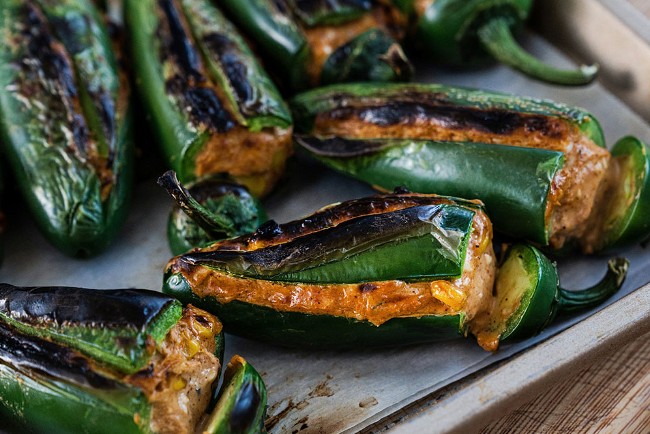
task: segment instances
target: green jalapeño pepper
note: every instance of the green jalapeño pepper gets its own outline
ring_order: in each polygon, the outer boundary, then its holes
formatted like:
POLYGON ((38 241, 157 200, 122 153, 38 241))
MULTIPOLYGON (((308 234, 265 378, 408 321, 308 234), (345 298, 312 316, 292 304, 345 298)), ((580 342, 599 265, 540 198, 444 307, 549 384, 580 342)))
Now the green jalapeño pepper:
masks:
POLYGON ((313 0, 302 1, 294 0, 221 0, 217 3, 230 13, 234 20, 256 43, 265 55, 270 66, 275 68, 279 77, 292 89, 302 89, 306 87, 339 82, 364 81, 404 81, 410 79, 412 68, 397 40, 401 39, 407 18, 386 0, 339 0, 335 1, 313 0))
POLYGON ((28 1, 6 0, 0 6, 0 28, 4 41, 0 49, 0 134, 8 160, 28 205, 41 229, 50 241, 66 253, 78 256, 87 256, 98 252, 109 244, 125 218, 131 184, 132 161, 130 137, 130 118, 127 114, 128 96, 125 76, 119 73, 104 24, 91 3, 78 0, 32 0, 28 1))
MULTIPOLYGON (((227 331, 278 344, 328 348, 365 347, 408 344, 441 340, 472 333, 484 349, 495 350, 500 340, 510 336, 532 335, 543 327, 555 309, 547 299, 555 300, 558 281, 556 269, 538 250, 526 246, 516 248, 527 252, 505 263, 495 285, 497 266, 491 242, 491 224, 479 203, 445 197, 402 192, 350 201, 328 207, 304 219, 281 225, 268 223, 252 234, 216 243, 174 258, 168 264, 163 290, 186 302, 198 305, 219 315, 227 331)), ((620 288, 620 279, 613 282, 608 276, 605 281, 581 294, 602 293, 600 301, 620 288)), ((623 264, 615 270, 624 277, 626 268, 623 264)))
POLYGON ((158 184, 165 188, 175 201, 176 205, 172 210, 169 217, 167 233, 172 254, 178 255, 194 248, 204 246, 212 242, 241 235, 255 231, 268 218, 260 202, 250 194, 245 187, 222 178, 211 178, 203 179, 192 185, 187 189, 181 185, 173 171, 168 171, 159 178, 158 184))
POLYGON ((292 102, 296 115, 297 142, 319 159, 332 167, 387 191, 401 185, 413 191, 476 198, 483 201, 498 231, 557 249, 575 244, 588 253, 648 236, 650 230, 641 210, 648 206, 648 159, 645 145, 630 137, 611 154, 603 145, 602 131, 595 118, 583 110, 547 101, 482 91, 428 84, 377 85, 358 84, 332 86, 298 95, 292 102))
POLYGON ((231 426, 257 425, 264 410, 266 391, 258 374, 239 357, 235 357, 227 375, 240 380, 225 379, 230 393, 215 402, 216 391, 223 355, 223 335, 221 323, 213 315, 191 306, 184 307, 176 300, 157 292, 141 290, 98 290, 64 287, 20 288, 0 283, 0 396, 0 414, 31 432, 56 433, 73 432, 112 433, 212 433, 233 432, 231 426))
POLYGON ((143 105, 148 112, 169 164, 184 183, 203 177, 221 173, 226 173, 248 187, 255 196, 267 194, 283 172, 285 162, 292 150, 290 113, 275 87, 232 24, 207 0, 126 0, 125 5, 126 26, 130 39, 133 69, 143 105))
POLYGON ((529 15, 533 0, 393 0, 405 13, 410 14, 414 22, 412 39, 417 47, 431 55, 439 62, 452 65, 478 65, 494 59, 522 72, 530 77, 551 83, 565 85, 584 85, 589 83, 595 78, 598 69, 596 65, 582 66, 576 70, 564 70, 545 64, 522 49, 513 36, 513 32, 519 30, 529 15))

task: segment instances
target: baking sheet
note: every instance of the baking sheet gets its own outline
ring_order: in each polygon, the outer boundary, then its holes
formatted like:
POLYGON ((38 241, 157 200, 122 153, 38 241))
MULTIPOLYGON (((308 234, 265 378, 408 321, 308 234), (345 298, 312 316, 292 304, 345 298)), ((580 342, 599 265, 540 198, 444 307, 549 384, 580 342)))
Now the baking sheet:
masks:
MULTIPOLYGON (((523 342, 502 346, 496 354, 484 352, 472 339, 394 349, 369 351, 311 352, 281 348, 227 335, 226 361, 234 352, 245 356, 264 377, 269 395, 268 428, 271 433, 322 433, 355 432, 446 385, 482 368, 519 352, 555 334, 587 315, 562 318, 538 337, 523 342)), ((0 271, 0 280, 19 285, 67 285, 100 288, 133 287, 160 289, 163 268, 170 255, 165 236, 165 225, 171 202, 152 179, 138 184, 129 218, 116 243, 105 254, 91 260, 73 260, 65 257, 45 242, 21 207, 9 210, 10 225, 8 229, 5 261, 0 271)), ((444 73, 425 66, 419 66, 419 81, 435 81, 506 91, 517 94, 544 97, 588 108, 601 121, 609 144, 625 134, 633 134, 650 142, 650 126, 615 97, 596 84, 582 89, 559 88, 535 83, 503 67, 496 67, 470 73, 448 71, 444 73)), ((373 192, 368 187, 332 172, 301 155, 291 162, 287 179, 267 201, 270 216, 280 222, 299 217, 331 202, 363 196, 373 192)), ((568 259, 559 264, 564 287, 586 287, 604 274, 606 257, 568 259)), ((631 261, 630 274, 621 292, 613 301, 649 281, 650 253, 639 246, 623 252, 631 261)), ((538 37, 528 36, 526 43, 532 51, 557 64, 567 62, 558 52, 538 37)))

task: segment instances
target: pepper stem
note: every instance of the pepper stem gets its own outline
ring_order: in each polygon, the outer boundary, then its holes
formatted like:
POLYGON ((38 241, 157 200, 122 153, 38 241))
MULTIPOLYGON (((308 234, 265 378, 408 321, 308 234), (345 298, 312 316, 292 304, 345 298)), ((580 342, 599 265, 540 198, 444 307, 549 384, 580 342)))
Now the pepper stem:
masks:
POLYGON ((157 184, 166 189, 167 191, 181 209, 200 227, 211 237, 218 238, 229 237, 233 235, 236 231, 231 220, 225 218, 218 214, 212 212, 208 209, 200 204, 197 200, 192 197, 190 193, 179 181, 176 174, 173 170, 169 170, 159 177, 157 184))
POLYGON ((478 30, 478 35, 484 48, 497 60, 533 78, 550 83, 562 85, 587 85, 595 79, 598 69, 598 65, 582 65, 578 70, 564 70, 546 64, 525 51, 517 42, 512 34, 508 20, 501 18, 494 18, 482 25, 478 30))
POLYGON ((601 281, 589 288, 577 291, 569 291, 562 288, 558 288, 558 311, 569 312, 590 308, 599 304, 617 292, 621 287, 626 276, 629 265, 629 261, 624 258, 616 258, 608 260, 608 269, 606 274, 601 281))

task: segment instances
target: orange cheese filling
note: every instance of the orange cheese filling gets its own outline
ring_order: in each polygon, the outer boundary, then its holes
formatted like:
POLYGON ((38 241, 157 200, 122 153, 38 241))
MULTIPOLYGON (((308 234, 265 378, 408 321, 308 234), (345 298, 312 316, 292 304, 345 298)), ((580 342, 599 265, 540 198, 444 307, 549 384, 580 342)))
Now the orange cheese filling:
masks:
POLYGON ((227 173, 248 187, 252 194, 259 197, 269 192, 272 187, 284 172, 286 159, 292 154, 292 129, 266 128, 258 132, 253 132, 242 126, 236 126, 229 131, 219 134, 212 134, 195 157, 195 173, 197 177, 218 173, 227 173))
POLYGON ((154 432, 162 434, 187 434, 194 433, 210 402, 220 369, 220 362, 216 355, 216 338, 222 329, 222 325, 215 316, 189 305, 184 309, 182 317, 157 347, 149 367, 124 379, 124 381, 141 389, 152 406, 150 429, 154 432))

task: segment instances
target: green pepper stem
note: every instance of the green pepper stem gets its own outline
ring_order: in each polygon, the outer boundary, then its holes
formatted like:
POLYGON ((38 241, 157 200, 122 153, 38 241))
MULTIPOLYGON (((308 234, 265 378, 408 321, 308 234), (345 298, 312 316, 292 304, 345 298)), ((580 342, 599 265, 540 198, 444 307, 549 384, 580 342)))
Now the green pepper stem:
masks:
POLYGON ((494 18, 482 25, 478 30, 478 35, 485 49, 497 60, 533 78, 555 84, 564 85, 587 85, 595 79, 598 69, 598 65, 582 65, 578 70, 564 70, 546 64, 523 50, 511 33, 509 21, 504 18, 494 18))
POLYGON ((558 310, 564 312, 570 312, 589 308, 599 304, 617 292, 623 284, 629 267, 629 261, 624 258, 615 258, 608 261, 608 269, 606 274, 601 281, 589 288, 577 291, 570 291, 562 288, 558 288, 558 310))
POLYGON ((176 174, 173 170, 169 170, 159 177, 158 184, 167 190, 180 208, 202 229, 210 236, 216 239, 233 236, 236 232, 231 221, 217 214, 213 213, 208 209, 200 204, 197 200, 192 197, 190 193, 179 181, 176 174))

